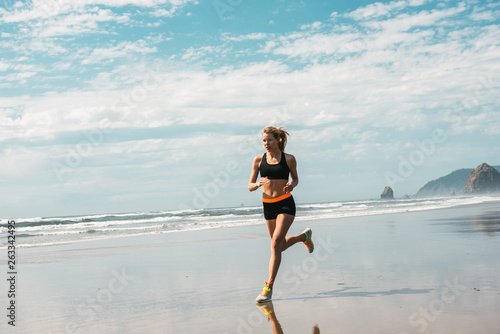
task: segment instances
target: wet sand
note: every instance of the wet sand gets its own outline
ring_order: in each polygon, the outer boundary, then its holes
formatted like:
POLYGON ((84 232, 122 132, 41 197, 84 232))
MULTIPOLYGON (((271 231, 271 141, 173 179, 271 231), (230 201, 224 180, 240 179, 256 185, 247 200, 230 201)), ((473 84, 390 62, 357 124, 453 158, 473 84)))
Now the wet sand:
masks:
POLYGON ((500 207, 500 201, 447 209, 294 223, 290 233, 299 233, 306 227, 311 227, 316 248, 314 254, 308 254, 304 246, 300 243, 285 252, 274 292, 271 321, 253 301, 266 281, 270 242, 265 225, 112 239, 53 246, 19 249, 17 317, 15 330, 4 320, 0 326, 1 332, 32 333, 273 333, 273 323, 285 333, 362 333, 500 333, 500 207))

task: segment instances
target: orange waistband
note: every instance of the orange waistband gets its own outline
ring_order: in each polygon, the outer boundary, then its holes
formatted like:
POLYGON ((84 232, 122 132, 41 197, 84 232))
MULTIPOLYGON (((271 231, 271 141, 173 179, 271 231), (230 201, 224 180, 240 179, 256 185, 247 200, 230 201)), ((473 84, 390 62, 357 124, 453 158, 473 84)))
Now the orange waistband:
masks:
POLYGON ((291 193, 287 193, 285 194, 275 198, 264 198, 261 200, 265 203, 273 203, 278 202, 292 196, 292 194, 291 193))

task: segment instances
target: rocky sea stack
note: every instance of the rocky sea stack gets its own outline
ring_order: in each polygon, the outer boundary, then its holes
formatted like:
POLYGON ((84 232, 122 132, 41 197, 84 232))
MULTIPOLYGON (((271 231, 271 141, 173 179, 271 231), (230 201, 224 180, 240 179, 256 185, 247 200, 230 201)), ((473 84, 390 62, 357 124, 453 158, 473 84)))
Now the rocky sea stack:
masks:
POLYGON ((384 189, 383 193, 380 196, 381 199, 393 199, 394 197, 392 188, 388 186, 387 185, 384 189))
POLYGON ((470 174, 468 178, 467 183, 464 189, 464 193, 469 194, 480 194, 489 193, 500 192, 500 173, 494 168, 485 163, 483 163, 474 170, 470 174))

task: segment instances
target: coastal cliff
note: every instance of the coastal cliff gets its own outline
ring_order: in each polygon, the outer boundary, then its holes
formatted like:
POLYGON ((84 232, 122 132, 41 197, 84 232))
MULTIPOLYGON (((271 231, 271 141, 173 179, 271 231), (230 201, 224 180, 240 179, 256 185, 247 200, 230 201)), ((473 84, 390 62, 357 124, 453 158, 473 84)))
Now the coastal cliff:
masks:
MULTIPOLYGON (((470 168, 456 170, 449 174, 434 180, 428 182, 416 193, 415 197, 449 196, 452 195, 459 195, 463 194, 467 184, 468 179, 471 174, 476 169, 470 168)), ((500 170, 500 166, 493 166, 497 171, 500 170)))
POLYGON ((494 168, 485 163, 483 163, 470 173, 465 187, 464 188, 464 193, 469 194, 474 194, 493 193, 500 192, 500 173, 494 168))

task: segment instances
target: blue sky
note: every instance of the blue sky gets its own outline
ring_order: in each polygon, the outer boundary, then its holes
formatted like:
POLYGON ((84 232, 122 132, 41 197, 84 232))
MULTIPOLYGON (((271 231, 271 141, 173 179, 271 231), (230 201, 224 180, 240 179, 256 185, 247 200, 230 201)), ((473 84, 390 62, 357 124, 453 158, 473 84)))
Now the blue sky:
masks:
POLYGON ((472 168, 484 162, 500 165, 500 48, 500 4, 496 1, 434 1, 426 0, 374 1, 116 0, 39 0, 30 2, 4 1, 0 7, 0 172, 2 217, 48 216, 232 206, 260 204, 260 193, 248 193, 247 186, 252 158, 263 151, 260 142, 260 130, 267 125, 286 126, 291 135, 287 151, 297 157, 300 185, 293 193, 298 203, 377 198, 387 184, 393 187, 396 196, 416 193, 426 182, 460 168, 472 168))

